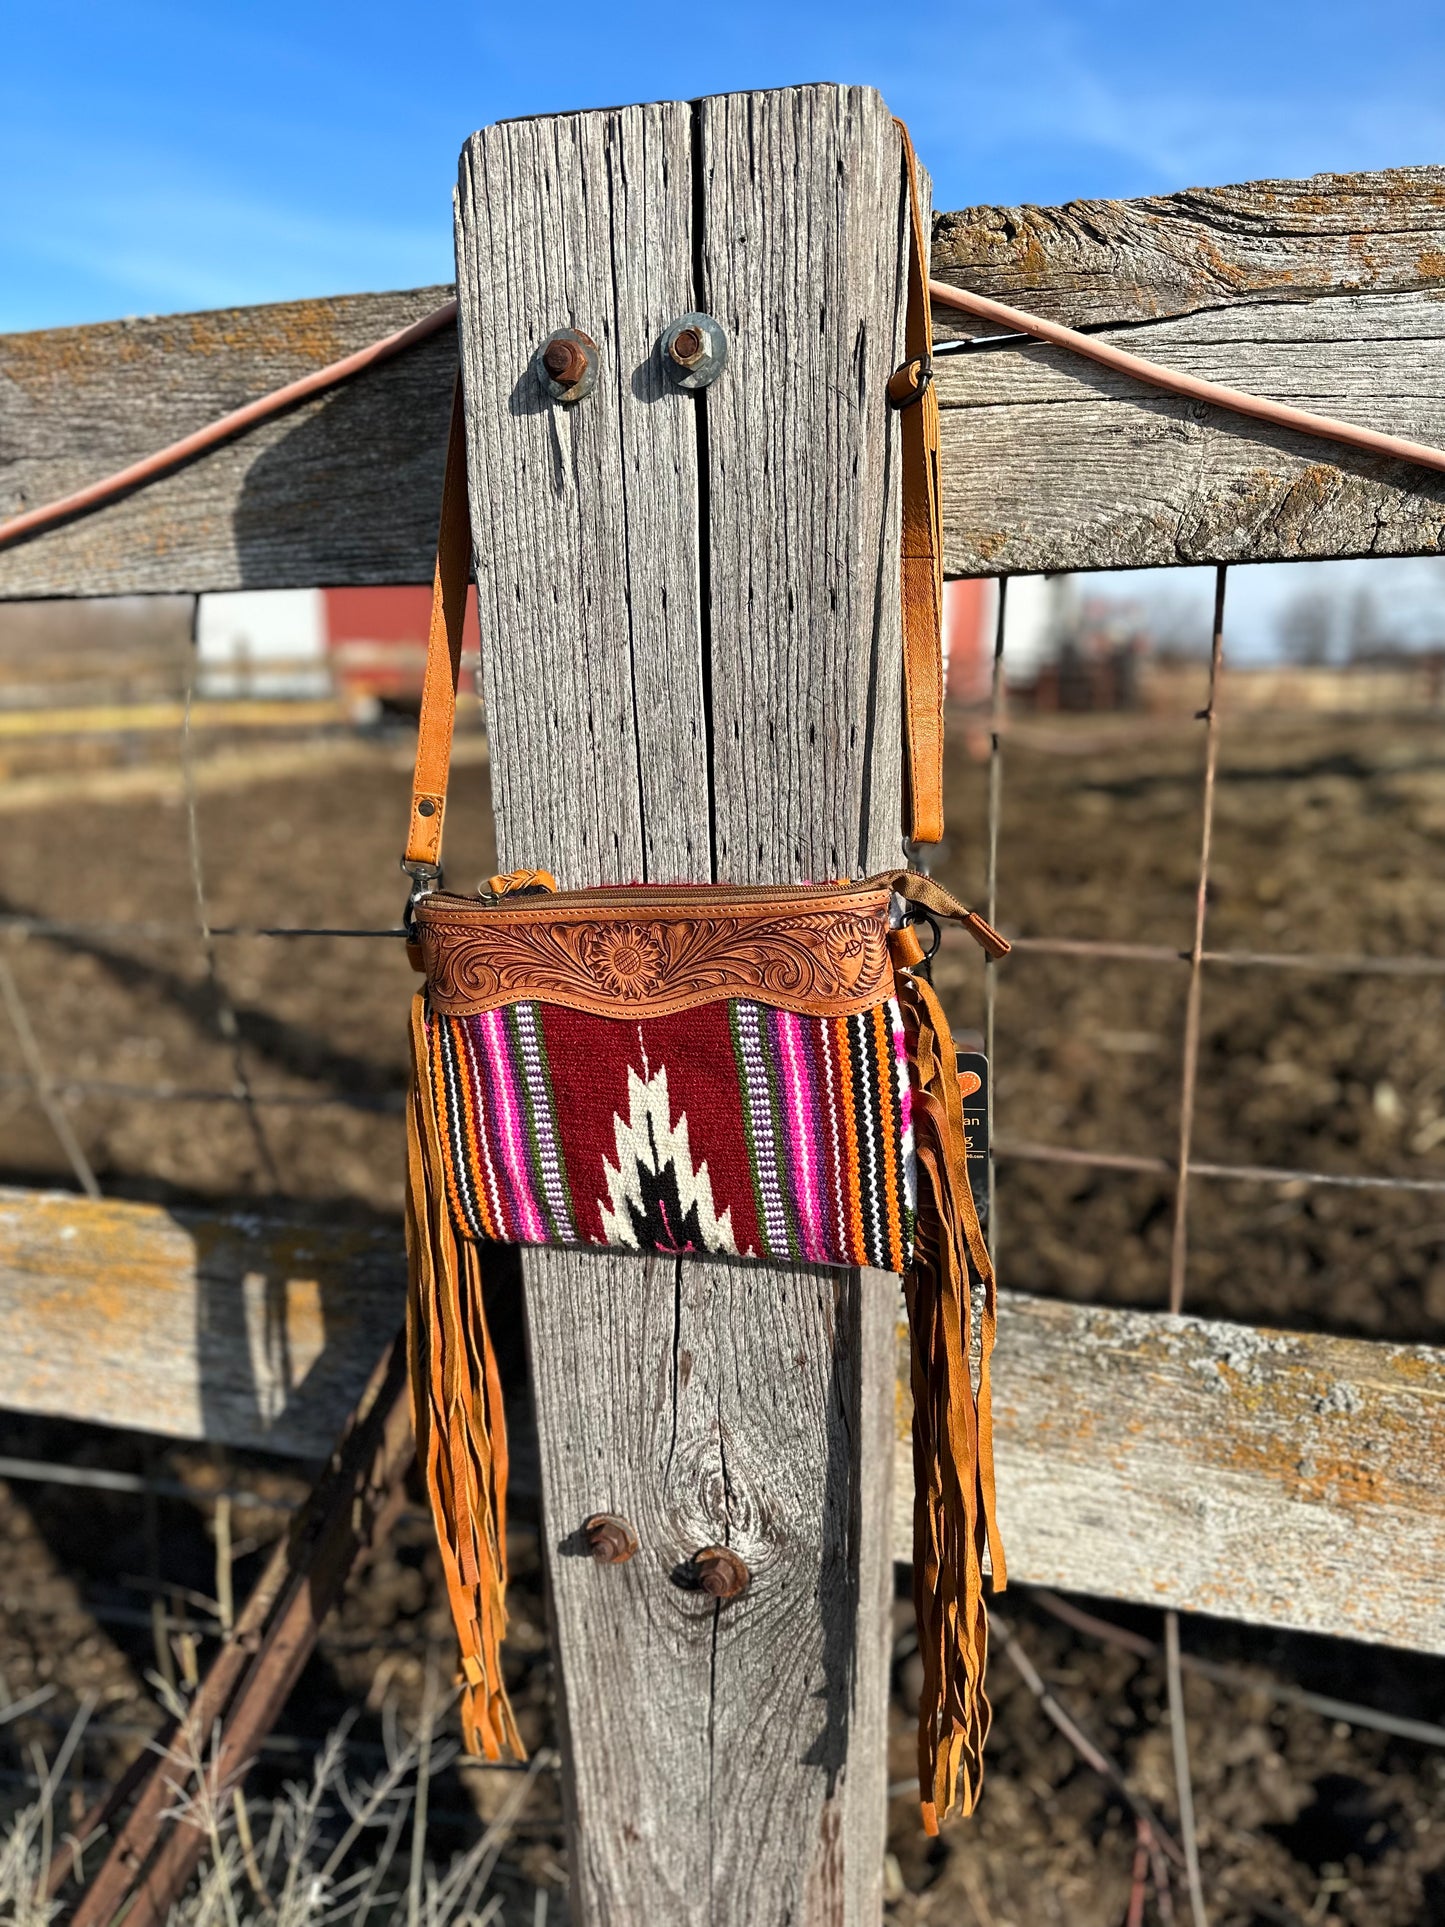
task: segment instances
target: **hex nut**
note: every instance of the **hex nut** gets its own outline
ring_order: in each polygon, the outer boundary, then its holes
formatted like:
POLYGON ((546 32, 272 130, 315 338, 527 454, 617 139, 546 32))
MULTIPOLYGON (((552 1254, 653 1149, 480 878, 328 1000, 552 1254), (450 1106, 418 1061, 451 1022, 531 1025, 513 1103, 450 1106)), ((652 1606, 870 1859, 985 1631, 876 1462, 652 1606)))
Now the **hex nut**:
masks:
POLYGON ((661 346, 663 363, 675 385, 687 391, 699 390, 711 384, 725 368, 728 356, 728 343, 725 331, 713 317, 697 312, 689 312, 677 318, 664 333, 661 346))
POLYGON ((706 346, 701 330, 696 325, 690 325, 679 330, 671 340, 669 350, 672 360, 680 366, 690 369, 694 368, 703 356, 706 346))
POLYGON ((542 354, 542 362, 548 373, 560 387, 571 388, 581 379, 587 368, 587 356, 580 344, 563 338, 551 340, 542 354))
POLYGON ((613 1565, 625 1563, 633 1557, 639 1549, 639 1538, 630 1523, 618 1515, 601 1513, 590 1516, 584 1523, 583 1530, 591 1556, 598 1564, 613 1565))
POLYGON ((598 376, 599 351, 593 338, 578 330, 559 329, 552 332, 538 349, 533 363, 539 384, 550 399, 567 404, 575 403, 593 392, 598 376))
POLYGON ((728 1547, 710 1546, 702 1549, 694 1555, 692 1564, 697 1577, 697 1589, 716 1600, 729 1600, 740 1596, 749 1586, 751 1577, 748 1567, 739 1555, 728 1547))

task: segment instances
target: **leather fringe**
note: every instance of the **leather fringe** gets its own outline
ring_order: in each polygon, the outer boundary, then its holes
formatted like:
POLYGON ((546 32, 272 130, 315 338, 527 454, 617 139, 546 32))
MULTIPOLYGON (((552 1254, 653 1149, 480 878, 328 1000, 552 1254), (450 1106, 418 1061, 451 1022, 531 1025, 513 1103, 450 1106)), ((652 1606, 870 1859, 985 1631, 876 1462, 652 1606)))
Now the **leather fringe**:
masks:
POLYGON ((500 1646, 505 1633, 507 1440, 499 1377, 485 1316, 476 1247, 456 1238, 448 1205, 435 1106, 428 1101, 429 1057, 424 994, 417 993, 412 1004, 406 1225, 409 1277, 407 1332, 417 1453, 426 1483, 460 1649, 461 1721, 466 1750, 493 1760, 525 1757, 501 1673, 500 1646))
MULTIPOLYGON (((984 1686, 988 1626, 983 1597, 983 1560, 989 1555, 995 1592, 1006 1586, 1005 1556, 997 1525, 989 1367, 996 1333, 996 1284, 968 1182, 962 1101, 949 1026, 932 987, 909 967, 922 957, 911 933, 895 932, 896 979, 914 1070, 913 1116, 919 1182, 913 1265, 903 1281, 910 1325, 915 1480, 914 1597, 924 1678, 919 1707, 918 1750, 922 1820, 930 1835, 954 1808, 970 1814, 979 1796, 991 1713, 984 1686), (976 1346, 969 1260, 979 1284, 976 1346)), ((500 1645, 505 1632, 507 1444, 499 1378, 485 1319, 476 1247, 454 1235, 434 1103, 430 1102, 425 996, 413 998, 406 1227, 409 1264, 408 1341, 416 1435, 460 1646, 463 1736, 469 1750, 491 1759, 525 1757, 501 1674, 500 1645)))
POLYGON ((983 1598, 983 1558, 989 1553, 994 1591, 1006 1585, 1005 1558, 997 1524, 992 1439, 990 1360, 996 1332, 996 1283, 969 1186, 962 1101, 950 1029, 931 985, 905 967, 896 976, 915 1073, 913 1114, 919 1177, 914 1263, 903 1284, 910 1324, 915 1482, 914 1597, 924 1678, 919 1707, 918 1748, 922 1820, 931 1835, 955 1805, 967 1815, 978 1801, 991 1711, 984 1687, 988 1624, 983 1598), (980 1285, 975 1384, 970 1257, 980 1285))

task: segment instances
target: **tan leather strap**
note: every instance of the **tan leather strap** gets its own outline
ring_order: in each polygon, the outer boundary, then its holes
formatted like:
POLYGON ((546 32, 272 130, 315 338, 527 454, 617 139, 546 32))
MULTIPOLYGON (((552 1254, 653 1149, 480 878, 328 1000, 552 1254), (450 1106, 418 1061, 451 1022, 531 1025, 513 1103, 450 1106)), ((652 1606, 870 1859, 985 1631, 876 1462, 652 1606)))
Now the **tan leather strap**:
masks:
POLYGON ((906 823, 914 843, 937 843, 943 836, 943 671, 942 638, 943 595, 938 401, 932 377, 932 333, 927 271, 928 240, 924 231, 916 156, 906 127, 898 120, 908 182, 911 233, 905 334, 905 360, 889 383, 889 398, 901 411, 902 449, 902 527, 901 572, 906 768, 906 823))
MULTIPOLYGON (((905 337, 906 359, 887 384, 890 401, 902 412, 902 535, 900 580, 903 634, 908 833, 915 843, 934 843, 942 837, 943 702, 942 597, 938 406, 932 380, 927 254, 916 158, 906 128, 899 121, 910 199, 910 246, 905 337)), ((445 473, 410 818, 403 866, 413 878, 413 895, 424 894, 438 885, 449 767, 471 551, 461 379, 454 394, 445 473)))
POLYGON ((417 889, 433 888, 440 878, 440 859, 468 580, 471 572, 471 543, 466 468, 465 427, 460 376, 454 390, 441 507, 428 642, 404 868, 408 870, 417 889))

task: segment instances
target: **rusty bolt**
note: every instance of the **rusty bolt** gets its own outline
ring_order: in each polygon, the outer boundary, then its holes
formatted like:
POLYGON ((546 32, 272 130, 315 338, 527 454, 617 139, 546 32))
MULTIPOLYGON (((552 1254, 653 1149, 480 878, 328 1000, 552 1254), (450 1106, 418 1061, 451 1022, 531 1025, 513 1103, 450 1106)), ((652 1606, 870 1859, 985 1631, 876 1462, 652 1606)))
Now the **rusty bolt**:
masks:
POLYGON ((669 352, 673 360, 684 367, 691 368, 702 358, 706 345, 701 331, 696 325, 685 327, 672 337, 669 344, 669 352))
POLYGON ((560 386, 573 387, 587 369, 587 357, 580 343, 563 338, 551 340, 544 351, 542 358, 546 370, 560 386))
POLYGON ((738 1597, 747 1589, 751 1577, 747 1564, 728 1547, 710 1546, 695 1553, 693 1560, 699 1590, 715 1599, 726 1600, 738 1597))
POLYGON ((543 390, 554 400, 569 403, 577 402, 592 392, 596 385, 598 366, 598 349, 591 337, 575 329, 558 329, 548 336, 537 352, 534 367, 543 390))
POLYGON ((662 338, 662 352, 664 364, 675 385, 686 391, 695 391, 706 387, 721 373, 727 362, 728 346, 726 333, 712 316, 693 311, 679 317, 667 328, 662 338))
POLYGON ((583 1529, 591 1555, 599 1564, 612 1565, 625 1563, 635 1555, 639 1548, 638 1536, 632 1526, 620 1516, 600 1512, 585 1521, 583 1529))

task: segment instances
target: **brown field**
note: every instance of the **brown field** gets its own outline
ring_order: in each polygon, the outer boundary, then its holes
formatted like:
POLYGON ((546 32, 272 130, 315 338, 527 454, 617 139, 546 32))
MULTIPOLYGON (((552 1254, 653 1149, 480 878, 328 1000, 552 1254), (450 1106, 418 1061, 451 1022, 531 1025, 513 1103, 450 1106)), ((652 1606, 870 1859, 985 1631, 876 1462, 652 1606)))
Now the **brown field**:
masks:
MULTIPOLYGON (((381 939, 217 939, 213 972, 197 938, 188 821, 173 739, 2 743, 0 912, 91 923, 83 939, 0 934, 49 1069, 105 1189, 172 1201, 282 1196, 337 1213, 399 1219, 403 1014, 411 978, 398 944, 381 939), (229 1099, 240 1078, 257 1100, 249 1111, 229 1099)), ((1438 717, 1239 714, 1224 717, 1208 942, 1215 949, 1445 958, 1445 756, 1438 717)), ((1298 1921, 1388 1927, 1445 1918, 1445 1755, 1192 1678, 1187 1692, 1205 1879, 1215 1927, 1298 1921)), ((1204 989, 1195 1157, 1320 1172, 1445 1177, 1445 979, 1208 966, 1204 989)), ((999 919, 1010 933, 1189 947, 1200 830, 1201 732, 1188 722, 1082 717, 1022 722, 1005 743, 999 919)), ((97 1690, 103 1718, 83 1770, 110 1773, 154 1721, 144 1675, 155 1664, 150 1600, 215 1591, 207 1506, 14 1484, 0 1496, 0 1680, 11 1697, 53 1678, 52 1716, 97 1690)), ((406 800, 406 737, 217 731, 197 739, 197 814, 210 921, 387 926, 401 907, 396 843, 406 800)), ((990 1784, 980 1818, 930 1846, 915 1830, 909 1797, 907 1608, 900 1605, 892 1919, 1114 1927, 1127 1907, 1134 1829, 1117 1799, 1079 1763, 999 1658, 990 1784)), ((1187 1308, 1216 1316, 1382 1337, 1445 1340, 1445 1197, 1198 1178, 1191 1205, 1187 1308)), ((1168 1157, 1176 1142, 1186 966, 1018 953, 998 970, 996 1100, 999 1141, 1168 1157)), ((1001 1272, 1016 1289, 1142 1305, 1166 1302, 1173 1189, 1168 1178, 1007 1158, 998 1172, 1001 1272)), ((375 1745, 384 1698, 415 1710, 427 1650, 447 1653, 440 1585, 419 1514, 356 1587, 288 1712, 281 1739, 310 1739, 358 1703, 357 1742, 375 1745)), ((1161 1667, 1069 1632, 1019 1592, 1010 1617, 1039 1667, 1168 1818, 1174 1801, 1161 1667)), ((1324 1692, 1424 1718, 1445 1706, 1445 1664, 1411 1655, 1188 1620, 1186 1649, 1324 1692)), ((0 1453, 149 1470, 203 1490, 224 1476, 294 1496, 296 1469, 62 1422, 0 1418, 0 1453)), ((0 1182, 65 1185, 70 1176, 7 1029, 0 1036, 0 1182)), ((977 727, 953 733, 953 839, 935 867, 971 901, 982 897, 986 780, 977 727)), ((550 1736, 549 1685, 534 1526, 517 1526, 519 1629, 511 1651, 528 1739, 550 1736)), ((545 1778, 509 1851, 498 1891, 520 1895, 560 1878, 557 1798, 545 1778)), ((473 744, 449 819, 450 875, 464 885, 490 870, 485 768, 473 744)), ((982 967, 955 937, 937 977, 958 1026, 982 1024, 982 967)), ((496 1807, 497 1781, 448 1773, 435 1795, 444 1828, 496 1807)), ((21 1720, 0 1730, 0 1798, 17 1798, 25 1740, 51 1731, 21 1720)), ((274 1535, 278 1514, 237 1514, 237 1539, 274 1535)), ((1099 1609, 1157 1637, 1157 1614, 1099 1609)))

